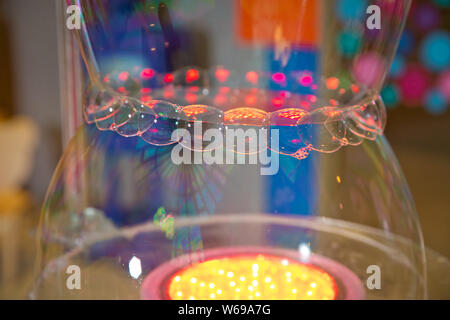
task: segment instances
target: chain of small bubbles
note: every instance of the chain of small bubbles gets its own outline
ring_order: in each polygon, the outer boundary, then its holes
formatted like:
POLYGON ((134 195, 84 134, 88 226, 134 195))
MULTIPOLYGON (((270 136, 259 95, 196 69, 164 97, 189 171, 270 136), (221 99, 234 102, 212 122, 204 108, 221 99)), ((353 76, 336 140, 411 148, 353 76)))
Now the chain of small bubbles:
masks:
MULTIPOLYGON (((202 123, 202 136, 206 129, 218 129, 225 136, 228 129, 267 129, 268 135, 266 143, 258 144, 257 150, 245 149, 249 153, 260 152, 268 148, 273 151, 300 159, 306 158, 311 151, 326 153, 334 152, 347 145, 360 145, 364 139, 373 140, 383 133, 386 120, 385 108, 378 95, 360 94, 359 103, 347 103, 354 101, 360 90, 355 84, 347 88, 340 87, 338 78, 330 77, 321 83, 327 91, 328 100, 320 101, 312 94, 302 96, 283 90, 271 92, 262 89, 262 84, 271 81, 280 84, 281 88, 288 86, 287 81, 295 81, 302 86, 308 86, 314 90, 318 87, 308 73, 294 73, 289 76, 277 73, 270 75, 254 71, 246 72, 244 81, 239 81, 234 73, 220 66, 207 71, 196 68, 185 68, 174 73, 160 74, 153 70, 136 68, 131 72, 118 72, 107 75, 103 80, 104 88, 89 86, 85 94, 84 108, 83 112, 85 120, 88 124, 95 124, 99 130, 112 130, 125 137, 139 136, 148 143, 159 146, 182 143, 184 147, 196 149, 192 146, 201 146, 197 151, 211 150, 200 135, 193 133, 195 124, 202 123), (182 128, 192 132, 190 140, 200 140, 199 144, 173 134, 175 130, 182 128), (270 137, 271 129, 279 129, 279 142, 273 145, 270 137), (276 111, 270 112, 257 108, 256 105, 267 105, 268 100, 276 111), (243 108, 241 102, 245 100, 243 108)), ((226 146, 237 153, 236 145, 226 146)))

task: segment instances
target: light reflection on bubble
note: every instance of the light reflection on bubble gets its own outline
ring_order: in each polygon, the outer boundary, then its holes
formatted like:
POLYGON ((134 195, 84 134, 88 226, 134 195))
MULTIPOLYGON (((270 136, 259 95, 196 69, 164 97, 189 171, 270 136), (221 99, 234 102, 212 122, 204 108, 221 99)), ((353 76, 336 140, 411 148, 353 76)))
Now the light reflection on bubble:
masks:
POLYGON ((181 144, 188 149, 199 151, 209 151, 217 148, 222 145, 223 137, 221 141, 215 141, 215 137, 205 134, 206 131, 211 129, 215 130, 214 134, 218 134, 223 135, 224 129, 223 118, 224 120, 224 112, 214 107, 203 105, 191 105, 185 107, 182 109, 187 118, 187 124, 186 129, 189 133, 189 137, 183 137, 181 144))
POLYGON ((265 123, 267 112, 256 108, 237 108, 225 112, 224 117, 226 144, 226 148, 238 154, 250 154, 250 155, 264 151, 267 147, 267 133, 261 131, 265 123))
POLYGON ((141 133, 141 137, 147 142, 152 144, 161 146, 164 145, 168 145, 179 141, 180 137, 172 137, 172 133, 178 128, 184 125, 186 120, 181 111, 176 105, 162 101, 152 101, 151 103, 146 105, 154 112, 154 117, 153 122, 149 128, 141 133))
POLYGON ((114 115, 116 114, 120 107, 121 102, 119 98, 115 97, 110 93, 106 91, 100 91, 96 98, 96 102, 100 107, 94 114, 95 124, 99 130, 109 130, 113 129, 114 125, 114 115))
POLYGON ((135 136, 139 134, 139 120, 141 104, 140 102, 134 99, 126 99, 121 106, 118 112, 114 115, 115 125, 115 131, 121 135, 127 137, 135 136))
POLYGON ((301 109, 291 108, 286 109, 271 113, 268 117, 268 124, 269 133, 275 129, 279 131, 280 140, 277 148, 271 144, 271 140, 269 137, 269 148, 273 151, 277 152, 281 154, 304 158, 309 152, 307 151, 308 145, 301 137, 298 132, 297 123, 304 118, 307 112, 301 109))

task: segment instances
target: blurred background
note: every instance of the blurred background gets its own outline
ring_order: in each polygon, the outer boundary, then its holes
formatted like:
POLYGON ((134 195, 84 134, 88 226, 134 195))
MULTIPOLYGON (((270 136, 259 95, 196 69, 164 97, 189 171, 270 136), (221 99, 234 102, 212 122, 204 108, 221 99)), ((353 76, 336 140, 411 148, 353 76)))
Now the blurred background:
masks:
MULTIPOLYGON (((0 297, 20 297, 25 295, 15 288, 26 287, 26 279, 20 275, 30 274, 33 268, 35 249, 35 227, 38 223, 40 207, 52 175, 62 151, 58 58, 58 29, 56 15, 56 0, 0 0, 0 149, 0 172, 2 178, 0 182, 0 297)), ((419 1, 415 0, 398 51, 382 94, 388 108, 388 124, 385 132, 402 166, 416 203, 422 225, 426 246, 449 258, 450 254, 450 113, 449 109, 450 95, 450 0, 419 1)), ((338 39, 335 50, 345 50, 349 56, 358 45, 358 34, 346 34, 338 39)), ((340 12, 350 11, 356 0, 336 0, 336 9, 340 12)))

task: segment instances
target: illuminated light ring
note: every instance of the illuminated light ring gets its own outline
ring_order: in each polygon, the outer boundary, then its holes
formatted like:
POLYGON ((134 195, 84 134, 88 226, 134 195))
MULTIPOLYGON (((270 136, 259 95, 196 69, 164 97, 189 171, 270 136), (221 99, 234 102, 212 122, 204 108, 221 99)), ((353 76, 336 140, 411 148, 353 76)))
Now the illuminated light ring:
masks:
MULTIPOLYGON (((301 110, 303 116, 298 121, 295 125, 313 124, 326 126, 326 124, 335 121, 341 121, 345 127, 346 137, 337 137, 327 128, 330 134, 333 143, 340 142, 336 147, 328 150, 320 146, 315 147, 314 144, 307 144, 306 148, 300 148, 297 153, 287 154, 303 160, 311 150, 327 153, 335 152, 345 145, 358 145, 362 143, 362 139, 375 140, 377 135, 381 135, 384 129, 385 123, 385 108, 381 101, 367 98, 358 105, 342 107, 322 107, 309 112, 303 109, 289 108, 281 109, 277 111, 269 113, 263 110, 256 108, 237 108, 229 110, 224 113, 224 125, 230 125, 267 126, 267 121, 271 115, 277 113, 283 113, 289 110, 301 110), (371 104, 373 105, 372 111, 374 112, 378 122, 371 121, 367 122, 365 111, 366 107, 371 104)), ((172 105, 178 113, 188 118, 184 113, 183 108, 190 109, 189 105, 184 107, 178 106, 164 100, 151 100, 143 104, 150 108, 154 103, 164 103, 172 105)), ((123 101, 131 98, 113 93, 116 101, 123 101)), ((105 128, 102 127, 101 130, 114 130, 115 126, 113 122, 109 127, 105 128)), ((179 139, 162 144, 155 145, 167 145, 179 142, 179 139)), ((145 132, 136 132, 135 135, 142 136, 145 132)), ((104 107, 99 106, 98 110, 104 110, 104 107)), ((204 105, 205 107, 217 109, 216 108, 204 105)), ((122 127, 127 124, 126 122, 121 124, 122 127)), ((114 113, 119 112, 116 109, 114 113)))
MULTIPOLYGON (((235 256, 255 256, 260 255, 287 259, 296 263, 313 268, 331 276, 337 287, 337 292, 336 299, 349 300, 361 300, 365 298, 365 291, 361 281, 354 272, 338 262, 326 257, 316 254, 310 253, 307 260, 302 260, 299 251, 269 247, 226 247, 224 248, 203 250, 202 254, 204 258, 200 263, 216 259, 229 258, 235 256)), ((187 254, 176 258, 162 264, 148 274, 143 281, 141 288, 141 299, 146 300, 161 300, 170 299, 168 288, 169 290, 170 281, 177 273, 190 267, 192 260, 192 255, 187 254)))
MULTIPOLYGON (((224 112, 223 125, 267 126, 272 114, 294 109, 306 112, 296 125, 303 125, 302 120, 310 119, 311 124, 324 126, 329 133, 329 142, 316 146, 312 143, 305 143, 306 147, 301 148, 294 153, 277 152, 301 159, 306 158, 311 150, 328 153, 337 151, 340 147, 348 145, 358 145, 362 143, 363 139, 374 140, 383 133, 385 122, 385 110, 382 102, 376 103, 377 97, 370 98, 369 92, 360 104, 349 106, 339 106, 337 100, 332 107, 324 107, 308 111, 296 108, 285 108, 269 113, 260 109, 251 107, 235 108, 224 112), (374 104, 374 108, 365 108, 371 104, 374 104), (335 145, 331 148, 325 148, 326 145, 335 145), (340 113, 344 117, 335 116, 340 113)), ((117 124, 113 123, 114 116, 122 106, 121 106, 111 114, 106 114, 107 121, 98 129, 103 130, 114 130, 119 128, 130 133, 123 136, 141 136, 145 133, 138 129, 136 133, 127 129, 127 121, 117 124)), ((191 90, 195 89, 201 99, 202 91, 198 86, 184 93, 194 95, 196 100, 190 99, 190 105, 184 106, 173 105, 188 119, 190 114, 184 114, 183 109, 189 112, 197 100, 197 94, 191 90)), ((92 121, 92 110, 94 114, 105 110, 106 106, 95 106, 93 110, 91 105, 87 105, 83 111, 87 123, 98 122, 102 119, 92 121)), ((123 101, 131 97, 115 92, 110 86, 105 90, 97 90, 97 92, 106 92, 113 96, 115 101, 123 101)), ((155 100, 150 96, 146 96, 145 102, 141 96, 140 103, 150 107, 154 101, 171 104, 167 99, 171 99, 170 95, 165 96, 166 90, 164 90, 165 100, 155 100)), ((326 81, 330 89, 339 89, 339 82, 337 78, 330 77, 326 81)), ((191 71, 193 79, 206 73, 199 69, 193 68, 187 68, 183 72, 191 71)), ((360 88, 352 84, 351 91, 356 94, 360 93, 360 88)), ((158 143, 154 145, 166 145, 180 142, 179 139, 162 144, 158 143)), ((162 77, 155 70, 151 77, 156 78, 162 77)), ((311 102, 317 101, 316 97, 311 95, 311 102)), ((205 108, 218 109, 212 106, 204 105, 205 108)), ((182 69, 178 74, 183 75, 182 69)), ((230 91, 229 87, 222 88, 230 91)), ((152 145, 152 141, 145 141, 152 145)), ((172 89, 177 86, 170 85, 172 89)), ((131 73, 126 74, 131 78, 131 73)), ((218 70, 222 70, 219 65, 218 70)), ((121 71, 120 75, 125 73, 121 71)))

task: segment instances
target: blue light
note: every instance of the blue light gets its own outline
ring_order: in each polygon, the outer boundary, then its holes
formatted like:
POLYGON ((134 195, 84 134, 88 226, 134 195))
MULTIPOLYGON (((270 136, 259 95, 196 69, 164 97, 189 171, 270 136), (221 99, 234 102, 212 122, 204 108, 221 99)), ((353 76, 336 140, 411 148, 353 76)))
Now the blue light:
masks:
POLYGON ((397 104, 399 100, 399 92, 397 88, 393 85, 386 85, 381 92, 381 96, 384 102, 388 108, 394 108, 397 104))
POLYGON ((338 48, 340 52, 341 52, 343 56, 350 57, 354 56, 358 51, 360 48, 361 43, 360 39, 360 35, 356 32, 350 30, 348 31, 344 31, 339 34, 338 41, 338 48))
POLYGON ((415 40, 413 34, 407 30, 405 30, 402 34, 401 38, 399 42, 398 52, 403 53, 407 53, 411 52, 414 46, 414 44, 415 40))
POLYGON ((433 0, 434 2, 435 3, 443 7, 450 7, 450 0, 433 0))
POLYGON ((444 69, 450 66, 450 37, 448 33, 443 31, 434 32, 426 37, 422 44, 420 52, 420 56, 422 61, 426 67, 433 71, 439 71, 444 69))
POLYGON ((392 77, 398 77, 402 75, 404 71, 405 67, 405 60, 403 56, 399 54, 397 54, 394 59, 391 66, 389 74, 392 77))
POLYGON ((425 100, 425 108, 431 113, 437 115, 441 114, 445 112, 448 106, 445 97, 437 90, 432 90, 426 95, 425 100))
POLYGON ((342 21, 353 20, 358 20, 362 18, 366 14, 366 10, 368 6, 367 0, 338 0, 336 7, 336 11, 337 15, 342 21))

